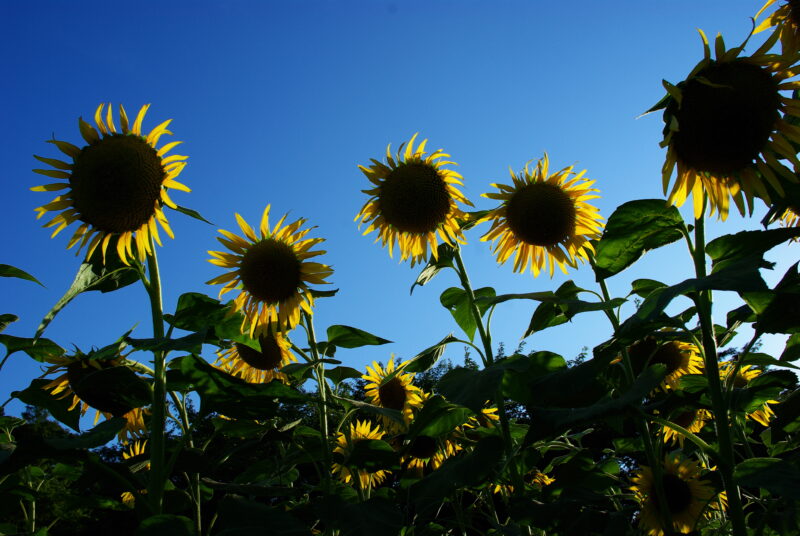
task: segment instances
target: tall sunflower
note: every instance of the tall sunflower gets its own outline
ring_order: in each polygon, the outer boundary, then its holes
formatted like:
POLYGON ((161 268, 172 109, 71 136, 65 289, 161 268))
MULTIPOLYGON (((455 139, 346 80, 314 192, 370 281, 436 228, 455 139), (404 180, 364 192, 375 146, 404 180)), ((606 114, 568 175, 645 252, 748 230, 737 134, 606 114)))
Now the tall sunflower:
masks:
POLYGON ((701 374, 704 364, 697 347, 693 344, 675 340, 660 343, 652 337, 648 337, 638 342, 629 348, 630 355, 636 364, 641 366, 648 365, 661 364, 666 367, 666 375, 659 387, 663 390, 679 388, 678 380, 683 376, 689 374, 701 374))
MULTIPOLYGON (((800 51, 800 2, 797 0, 789 0, 768 16, 753 31, 754 35, 770 28, 775 28, 775 32, 780 36, 783 54, 793 54, 800 51)), ((777 0, 768 0, 755 16, 756 21, 770 6, 775 4, 777 0)))
POLYGON ((428 260, 428 246, 434 258, 438 255, 438 238, 447 244, 466 243, 458 220, 466 221, 467 215, 458 207, 457 202, 473 206, 457 187, 462 184, 460 174, 443 166, 456 164, 445 159, 450 157, 440 149, 426 156, 425 147, 427 139, 422 141, 415 149, 414 144, 417 133, 406 143, 401 144, 396 154, 392 156, 391 145, 387 146, 385 164, 372 158, 372 166, 358 166, 375 187, 362 191, 371 196, 355 218, 360 224, 369 223, 363 235, 378 230, 377 241, 388 247, 391 257, 396 246, 400 250, 401 260, 411 259, 411 265, 428 260))
POLYGON ((694 68, 686 79, 675 86, 665 82, 668 93, 666 100, 664 138, 660 146, 669 148, 662 170, 664 194, 669 191, 668 203, 681 206, 692 193, 695 217, 699 217, 702 211, 704 194, 708 197, 711 215, 717 210, 722 220, 727 217, 731 198, 743 216, 747 206, 752 212, 754 195, 760 197, 769 204, 770 198, 765 181, 779 194, 783 195, 782 180, 797 182, 796 176, 778 159, 786 159, 797 169, 800 165, 791 142, 800 143, 800 128, 790 123, 800 115, 800 101, 781 93, 800 87, 800 82, 786 80, 795 76, 797 56, 779 56, 767 53, 778 38, 776 33, 751 56, 739 56, 744 45, 727 50, 720 34, 715 41, 716 59, 712 61, 709 42, 701 30, 705 56, 694 68), (669 187, 676 166, 677 174, 670 192, 669 187))
MULTIPOLYGON (((123 417, 126 423, 118 435, 120 441, 136 440, 146 434, 145 409, 131 406, 126 399, 113 390, 107 389, 91 377, 96 372, 126 367, 124 358, 120 357, 107 360, 89 359, 80 353, 70 356, 51 356, 46 359, 52 365, 46 369, 46 374, 60 374, 42 388, 61 399, 72 397, 68 411, 79 407, 82 416, 91 408, 96 410, 94 422, 96 425, 101 415, 105 418, 123 417)), ((134 381, 145 382, 137 377, 134 381)))
MULTIPOLYGON (((713 416, 708 410, 700 408, 690 409, 680 412, 670 417, 670 421, 682 427, 693 434, 700 432, 707 422, 711 420, 713 416)), ((683 448, 685 437, 674 429, 666 426, 662 426, 663 438, 665 443, 673 443, 678 442, 681 448, 683 448)))
MULTIPOLYGON (((147 457, 146 448, 147 440, 136 440, 130 444, 127 450, 124 450, 122 454, 123 460, 131 464, 131 471, 136 472, 140 470, 149 470, 151 466, 149 459, 147 457)), ((120 499, 123 504, 130 508, 135 507, 135 496, 131 491, 126 491, 121 493, 120 499)), ((147 489, 141 489, 137 492, 142 495, 147 493, 147 489)))
POLYGON ((482 237, 482 241, 497 241, 494 247, 498 262, 503 264, 515 253, 514 271, 522 273, 529 267, 536 277, 542 269, 549 267, 549 272, 552 277, 556 265, 566 274, 566 266, 576 267, 578 261, 586 261, 593 250, 590 240, 599 238, 603 225, 598 210, 586 202, 599 197, 591 187, 595 181, 584 178, 585 170, 575 174, 572 165, 550 175, 547 153, 538 161, 535 168, 531 169, 529 163, 518 175, 511 169, 512 185, 492 184, 500 192, 483 194, 484 197, 501 201, 501 205, 488 213, 481 221, 492 221, 491 229, 482 237))
POLYGON ((275 379, 287 383, 289 378, 278 369, 297 360, 291 351, 291 343, 284 333, 265 330, 254 343, 258 348, 236 341, 231 347, 219 353, 219 358, 215 364, 220 368, 232 375, 240 377, 249 383, 267 383, 275 379))
POLYGON ((312 251, 313 247, 325 240, 321 238, 304 238, 313 228, 300 229, 307 220, 301 219, 284 226, 285 214, 271 229, 269 223, 270 204, 263 211, 258 235, 240 215, 236 213, 236 219, 245 237, 220 229, 222 236, 216 238, 231 252, 209 251, 211 264, 232 270, 211 280, 207 284, 224 284, 219 297, 241 285, 241 291, 234 301, 233 311, 242 311, 244 318, 241 329, 252 337, 271 326, 281 331, 291 330, 299 323, 301 310, 311 314, 314 300, 309 284, 328 284, 324 279, 333 273, 329 266, 307 260, 326 253, 320 250, 312 251))
POLYGON ((178 208, 168 195, 168 189, 191 191, 176 179, 186 165, 187 156, 165 154, 182 142, 172 142, 157 148, 161 135, 172 134, 167 128, 171 120, 164 121, 145 135, 142 130, 142 122, 150 104, 142 106, 131 128, 124 108, 120 104, 119 111, 121 128, 118 132, 113 120, 111 103, 103 117, 104 104, 99 104, 94 117, 97 129, 79 117, 79 130, 87 144, 81 148, 65 141, 49 140, 71 159, 71 163, 56 159, 34 156, 40 161, 56 169, 34 169, 36 173, 67 181, 32 187, 33 191, 49 192, 66 190, 50 202, 36 209, 38 219, 48 212, 59 213, 43 226, 55 228, 52 238, 75 221, 81 222, 68 243, 67 249, 79 244, 78 251, 88 244, 86 259, 100 246, 103 257, 112 242, 122 261, 127 265, 130 258, 144 261, 151 250, 151 238, 161 246, 158 225, 173 239, 173 234, 163 210, 164 205, 174 209, 178 208))
MULTIPOLYGON (((394 356, 392 356, 384 369, 378 362, 373 362, 372 367, 366 366, 367 373, 361 376, 366 382, 365 393, 368 402, 377 406, 400 411, 406 425, 412 421, 414 410, 422 406, 424 393, 420 389, 412 384, 414 374, 402 372, 406 363, 401 363, 395 366, 394 356)), ((382 422, 388 430, 397 431, 400 425, 389 417, 382 416, 382 422)))
MULTIPOLYGON (((379 425, 372 426, 369 421, 361 421, 357 420, 355 424, 349 423, 349 435, 339 432, 336 439, 336 446, 333 451, 344 457, 345 464, 333 463, 332 472, 339 475, 340 480, 346 484, 354 481, 351 468, 347 466, 347 459, 353 452, 354 445, 363 440, 377 440, 382 438, 384 434, 379 425)), ((383 470, 372 472, 362 469, 356 469, 360 489, 367 489, 380 485, 391 472, 383 470)))
POLYGON ((422 435, 418 435, 404 446, 405 452, 401 459, 401 463, 407 472, 418 478, 438 469, 446 459, 453 456, 462 449, 455 441, 445 438, 438 438, 422 435))
MULTIPOLYGON (((693 531, 704 510, 716 493, 709 480, 700 480, 701 468, 697 462, 674 455, 665 457, 661 476, 662 484, 668 509, 667 516, 671 521, 673 531, 683 534, 687 534, 693 531)), ((663 536, 665 532, 655 492, 656 484, 653 472, 650 467, 644 466, 633 476, 631 489, 641 506, 639 525, 651 536, 663 536)))
MULTIPOLYGON (((769 422, 776 415, 770 406, 780 403, 776 400, 766 400, 758 407, 747 414, 747 418, 755 421, 764 426, 769 426, 769 422)), ((754 379, 762 374, 763 370, 756 368, 751 365, 744 365, 740 367, 732 381, 734 388, 744 388, 754 379)), ((734 364, 731 360, 720 363, 719 370, 722 381, 728 382, 734 368, 734 364)))

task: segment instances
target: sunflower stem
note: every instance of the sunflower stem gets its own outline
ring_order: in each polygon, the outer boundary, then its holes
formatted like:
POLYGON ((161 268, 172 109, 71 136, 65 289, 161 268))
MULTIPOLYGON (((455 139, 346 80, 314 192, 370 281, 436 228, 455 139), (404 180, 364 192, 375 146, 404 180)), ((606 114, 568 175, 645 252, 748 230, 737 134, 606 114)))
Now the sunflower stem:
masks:
MULTIPOLYGON (((460 252, 460 248, 457 244, 454 248, 457 267, 456 271, 459 276, 462 286, 468 297, 471 310, 479 332, 484 348, 484 367, 491 366, 494 362, 490 333, 485 329, 480 311, 475 301, 475 296, 460 252)), ((499 386, 495 393, 495 403, 498 409, 505 446, 506 464, 510 467, 514 484, 515 494, 521 495, 524 491, 524 481, 516 465, 512 460, 513 456, 513 444, 510 432, 509 422, 505 406, 505 399, 499 386)))
MULTIPOLYGON (((148 486, 148 497, 151 502, 154 514, 161 514, 166 475, 165 456, 166 385, 165 362, 166 353, 161 350, 154 350, 154 374, 153 401, 150 426, 151 442, 151 463, 150 480, 148 486)), ((149 278, 143 281, 149 296, 153 328, 153 335, 156 340, 164 339, 163 304, 160 277, 155 245, 151 235, 150 240, 150 253, 147 257, 148 274, 149 278)))
POLYGON ((321 360, 316 339, 312 316, 303 310, 303 319, 308 336, 308 340, 311 353, 315 363, 314 368, 316 378, 320 397, 319 412, 320 425, 322 437, 323 449, 325 468, 321 473, 325 476, 324 481, 326 486, 329 486, 330 480, 330 473, 332 462, 329 441, 329 429, 327 407, 327 384, 325 378, 324 364, 321 360))
MULTIPOLYGON (((663 469, 660 456, 656 454, 649 425, 647 419, 641 415, 637 415, 634 420, 637 430, 643 441, 645 456, 653 474, 656 499, 664 533, 668 536, 673 534, 673 525, 669 513, 669 508, 666 498, 666 494, 663 484, 663 469)), ((627 347, 622 349, 622 361, 627 387, 633 384, 635 376, 627 347)), ((611 302, 610 294, 604 278, 597 278, 601 289, 603 303, 611 302)), ((620 326, 619 319, 612 310, 604 310, 616 334, 620 326)))
MULTIPOLYGON (((734 464, 734 452, 727 403, 723 392, 719 371, 716 341, 712 317, 712 295, 710 290, 703 290, 691 295, 696 306, 701 328, 705 371, 714 410, 714 418, 719 444, 719 469, 727 495, 730 515, 734 536, 745 536, 747 533, 740 493, 733 476, 734 464)), ((701 279, 707 276, 705 254, 705 235, 704 222, 706 199, 704 195, 702 210, 698 218, 695 218, 695 236, 693 258, 697 278, 701 279)))

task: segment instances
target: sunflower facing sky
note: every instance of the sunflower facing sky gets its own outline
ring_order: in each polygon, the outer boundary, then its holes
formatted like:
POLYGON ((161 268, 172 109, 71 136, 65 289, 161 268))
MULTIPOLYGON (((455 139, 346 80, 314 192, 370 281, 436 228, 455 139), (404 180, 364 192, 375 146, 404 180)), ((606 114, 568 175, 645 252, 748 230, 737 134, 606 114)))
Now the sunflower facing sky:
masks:
MULTIPOLYGON (((782 46, 782 50, 784 54, 796 53, 800 48, 800 2, 797 0, 789 0, 782 5, 762 21, 755 29, 753 33, 759 33, 770 28, 775 28, 775 32, 779 34, 782 46)), ((755 16, 754 19, 758 19, 768 8, 776 3, 776 0, 768 0, 755 16)))
POLYGON ((668 95, 664 117, 665 125, 662 146, 668 148, 662 171, 664 194, 669 191, 668 203, 680 206, 693 195, 695 217, 699 217, 703 208, 704 192, 708 197, 711 215, 717 210, 722 220, 727 217, 731 198, 743 216, 747 209, 752 213, 754 196, 760 197, 769 205, 770 197, 763 180, 783 196, 782 180, 797 182, 792 170, 778 160, 785 159, 796 169, 800 167, 792 142, 800 144, 800 128, 791 124, 791 120, 800 116, 800 101, 781 93, 800 88, 800 81, 786 81, 796 75, 797 55, 780 56, 768 53, 779 35, 775 32, 752 56, 739 56, 744 45, 726 51, 722 36, 718 34, 715 44, 716 60, 712 60, 709 43, 704 33, 700 30, 705 56, 692 70, 686 80, 674 86, 665 82, 668 95), (669 186, 676 166, 677 174, 670 191, 669 186))
MULTIPOLYGON (((715 491, 709 480, 700 480, 701 468, 697 462, 682 458, 678 455, 667 455, 662 470, 662 483, 669 512, 667 516, 672 522, 673 531, 683 534, 687 534, 693 531, 705 508, 715 496, 715 491)), ((639 525, 650 536, 663 536, 665 532, 655 493, 655 479, 651 467, 644 466, 633 476, 631 489, 641 506, 639 525)))
POLYGON ((259 349, 247 345, 236 341, 231 347, 219 353, 219 358, 216 363, 219 368, 250 383, 267 383, 275 379, 285 383, 289 380, 279 369, 288 364, 298 361, 291 351, 291 343, 284 333, 269 330, 265 330, 255 342, 259 349))
POLYGON ((66 190, 50 202, 36 209, 38 220, 48 212, 59 212, 56 216, 46 223, 44 227, 55 227, 52 238, 75 221, 81 222, 67 244, 68 249, 79 243, 78 251, 88 244, 86 259, 100 246, 104 258, 109 245, 114 246, 124 264, 135 258, 142 262, 151 251, 151 239, 161 246, 158 225, 173 239, 173 234, 163 210, 164 205, 174 209, 178 208, 168 195, 168 188, 190 192, 189 188, 175 180, 186 165, 187 156, 165 154, 182 142, 171 142, 157 149, 158 142, 163 134, 172 134, 167 128, 171 120, 164 121, 145 135, 142 131, 142 122, 150 104, 142 106, 131 128, 124 107, 119 106, 120 131, 115 127, 110 103, 103 118, 104 104, 99 104, 94 117, 98 130, 79 117, 79 129, 87 144, 81 148, 64 141, 48 140, 71 158, 72 162, 35 156, 40 161, 56 169, 34 169, 36 173, 65 181, 33 187, 33 191, 49 192, 66 190))
POLYGON ((492 221, 491 229, 482 237, 482 241, 496 241, 494 249, 498 262, 503 264, 515 253, 514 271, 522 273, 529 267, 535 277, 544 269, 548 269, 552 277, 556 265, 566 274, 566 266, 576 267, 578 261, 585 262, 593 249, 590 240, 599 238, 603 227, 602 219, 596 207, 589 205, 588 201, 599 197, 591 187, 595 181, 584 178, 585 170, 575 174, 572 165, 550 175, 548 154, 544 154, 532 170, 529 162, 518 175, 511 169, 512 185, 492 184, 500 192, 483 194, 484 197, 501 201, 501 205, 488 213, 481 221, 492 221))
MULTIPOLYGON (((424 395, 422 390, 412 384, 414 374, 402 372, 405 362, 395 366, 394 356, 392 356, 384 369, 376 360, 371 366, 366 367, 367 374, 362 375, 362 379, 366 380, 365 391, 367 401, 374 405, 400 411, 406 424, 412 422, 414 410, 421 407, 424 395)), ((382 416, 382 421, 387 429, 394 430, 398 427, 398 423, 388 417, 382 416)))
POLYGON ((417 133, 406 143, 401 144, 395 156, 391 152, 391 145, 387 146, 385 164, 372 158, 372 166, 358 166, 375 187, 362 191, 371 196, 355 218, 361 224, 369 224, 363 234, 368 234, 374 230, 379 231, 376 240, 387 246, 391 257, 395 247, 399 249, 402 261, 411 258, 411 265, 428 260, 428 246, 434 258, 438 255, 438 238, 447 244, 466 243, 458 220, 465 221, 468 216, 458 207, 457 202, 473 206, 458 189, 462 183, 460 174, 443 166, 456 164, 445 159, 450 157, 440 149, 426 156, 425 147, 427 139, 422 141, 415 149, 414 144, 417 133))
MULTIPOLYGON (((346 484, 353 482, 353 476, 350 468, 346 465, 347 458, 352 454, 354 445, 358 442, 364 440, 380 440, 384 434, 379 425, 372 426, 369 421, 356 420, 355 424, 350 423, 348 436, 342 432, 337 433, 336 446, 333 451, 343 456, 345 464, 333 463, 332 472, 339 475, 340 480, 346 484)), ((380 485, 390 473, 390 471, 381 470, 370 472, 364 469, 357 469, 358 482, 362 490, 367 489, 380 485)))
POLYGON ((258 235, 240 215, 235 214, 244 238, 225 230, 218 230, 224 237, 216 237, 230 252, 209 251, 211 264, 231 270, 210 280, 207 284, 224 284, 219 297, 241 285, 241 291, 234 301, 233 311, 242 311, 244 318, 241 331, 249 333, 251 337, 271 328, 286 331, 293 329, 300 321, 301 309, 311 315, 314 301, 309 284, 328 284, 325 280, 333 272, 329 266, 307 260, 326 252, 311 249, 325 239, 319 238, 304 238, 314 227, 301 229, 307 220, 301 219, 284 226, 285 214, 271 229, 269 223, 270 204, 263 211, 258 235))
POLYGON ((80 354, 69 356, 51 356, 46 359, 52 365, 47 369, 46 374, 60 374, 42 388, 61 399, 73 397, 68 411, 78 406, 83 416, 90 407, 96 410, 94 422, 96 425, 101 415, 107 419, 114 417, 123 417, 127 422, 118 435, 120 441, 126 442, 130 439, 137 439, 146 434, 145 409, 131 407, 126 401, 107 389, 98 389, 90 383, 88 388, 84 381, 97 371, 125 366, 123 357, 107 360, 86 359, 80 354))

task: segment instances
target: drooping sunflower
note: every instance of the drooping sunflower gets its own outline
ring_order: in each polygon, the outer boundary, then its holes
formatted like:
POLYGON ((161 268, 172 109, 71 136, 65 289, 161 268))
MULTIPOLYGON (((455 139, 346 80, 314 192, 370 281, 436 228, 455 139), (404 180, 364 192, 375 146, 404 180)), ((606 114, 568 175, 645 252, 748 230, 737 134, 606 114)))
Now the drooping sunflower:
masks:
MULTIPOLYGON (((666 503, 669 510, 666 515, 671 522, 673 531, 683 534, 687 534, 693 531, 707 505, 714 499, 715 491, 709 480, 700 480, 701 468, 697 462, 682 458, 678 455, 667 455, 665 459, 661 474, 666 503)), ((656 496, 654 475, 651 467, 644 466, 633 476, 631 489, 641 506, 639 525, 651 536, 663 536, 665 532, 656 496)))
POLYGON ((259 349, 237 341, 229 348, 219 353, 219 358, 215 365, 232 375, 240 377, 249 383, 267 383, 275 379, 284 383, 288 383, 288 377, 278 369, 297 360, 291 351, 291 343, 284 333, 269 330, 265 330, 254 343, 259 349))
POLYGON ((422 435, 418 435, 405 446, 405 453, 401 459, 401 463, 407 472, 419 478, 430 472, 438 469, 446 459, 453 456, 461 449, 456 442, 446 438, 438 438, 422 435))
MULTIPOLYGON (((339 475, 340 480, 346 484, 354 481, 351 468, 347 466, 347 459, 352 454, 354 445, 358 442, 364 440, 379 440, 385 435, 378 424, 373 427, 369 421, 356 420, 356 424, 350 423, 349 428, 349 435, 339 432, 336 439, 336 446, 333 451, 344 457, 344 464, 332 463, 332 472, 339 475)), ((358 482, 361 489, 368 489, 380 485, 391 472, 383 470, 372 472, 362 469, 357 469, 358 482)))
POLYGON ((90 407, 96 410, 94 422, 96 425, 101 415, 107 419, 114 417, 123 417, 127 422, 118 435, 121 442, 141 438, 146 432, 146 409, 132 407, 125 398, 91 376, 100 371, 125 372, 120 369, 127 369, 126 378, 129 388, 136 387, 145 392, 149 389, 144 381, 125 365, 122 357, 106 360, 88 359, 82 354, 78 353, 71 356, 51 356, 46 359, 52 365, 47 368, 46 374, 60 374, 42 387, 60 399, 73 397, 68 411, 78 407, 83 416, 90 407))
POLYGON ((358 166, 375 187, 362 191, 371 196, 355 218, 361 224, 369 224, 363 234, 368 234, 374 230, 378 231, 377 240, 387 247, 391 257, 396 246, 399 250, 402 262, 410 257, 412 266, 428 259, 428 246, 434 258, 438 258, 438 238, 447 244, 466 243, 458 220, 465 221, 467 216, 456 203, 473 206, 457 187, 463 185, 460 174, 443 166, 456 164, 445 159, 450 157, 440 149, 426 156, 425 147, 427 139, 414 148, 416 133, 407 144, 402 143, 394 157, 391 152, 391 145, 387 146, 385 163, 372 159, 372 166, 358 166))
POLYGON ((770 197, 766 183, 783 196, 781 181, 797 182, 796 175, 778 159, 786 159, 797 169, 800 163, 791 142, 800 143, 800 129, 788 120, 800 117, 800 101, 781 93, 800 87, 800 82, 786 80, 797 75, 797 55, 781 56, 767 53, 778 38, 775 33, 752 56, 740 56, 744 45, 727 50, 720 34, 715 41, 716 59, 712 61, 709 42, 701 30, 705 56, 694 68, 686 79, 675 86, 665 82, 668 93, 664 113, 665 129, 661 146, 669 148, 662 170, 664 194, 669 191, 668 203, 680 206, 692 195, 695 217, 699 217, 703 208, 704 193, 708 198, 710 216, 717 210, 722 220, 727 217, 731 198, 743 216, 748 208, 752 213, 754 196, 760 197, 769 205, 770 197), (676 166, 678 173, 670 191, 669 186, 676 166))
POLYGON ((637 365, 646 365, 663 364, 666 368, 666 375, 659 387, 663 390, 679 389, 678 380, 683 376, 689 374, 701 374, 704 364, 697 347, 693 344, 675 340, 660 343, 652 337, 648 337, 632 345, 629 350, 631 357, 637 365))
MULTIPOLYGON (((769 407, 780 403, 776 400, 765 400, 762 405, 747 414, 747 418, 755 421, 764 426, 769 426, 769 422, 775 415, 774 411, 769 407)), ((748 383, 762 374, 763 370, 756 368, 751 365, 742 365, 737 372, 733 380, 733 388, 745 388, 748 383)), ((728 382, 735 365, 731 360, 720 363, 719 370, 722 381, 728 382)))
MULTIPOLYGON (((700 408, 695 408, 680 412, 672 416, 669 420, 690 432, 695 434, 701 431, 705 424, 713 418, 712 414, 708 410, 700 408)), ((685 439, 684 435, 671 428, 666 426, 662 426, 664 443, 673 443, 678 442, 682 449, 685 439)))
POLYGON ((510 169, 513 185, 492 184, 500 193, 483 193, 484 197, 501 201, 501 205, 488 213, 481 221, 492 221, 491 229, 481 237, 482 241, 496 241, 494 249, 498 262, 503 264, 515 253, 514 271, 522 273, 530 266, 531 272, 537 277, 540 271, 548 267, 551 278, 556 265, 566 274, 566 266, 576 267, 578 261, 585 262, 593 249, 590 240, 599 238, 603 227, 602 219, 597 208, 587 202, 600 196, 594 195, 598 190, 591 188, 595 181, 584 178, 585 170, 575 174, 572 165, 550 175, 548 154, 544 155, 531 170, 529 162, 519 174, 510 169))
POLYGON ((88 244, 86 259, 100 246, 104 256, 111 243, 125 264, 131 259, 145 260, 147 254, 151 253, 151 239, 162 246, 158 230, 159 224, 170 237, 175 238, 163 210, 164 205, 174 209, 178 208, 168 195, 168 189, 191 191, 176 179, 186 165, 186 156, 166 154, 181 142, 170 142, 159 149, 157 145, 162 135, 171 133, 167 128, 171 120, 165 121, 143 135, 142 122, 150 104, 142 106, 131 128, 124 108, 120 105, 119 110, 121 129, 117 132, 110 103, 103 119, 104 104, 100 104, 94 116, 97 129, 79 117, 79 130, 87 144, 81 148, 64 141, 48 140, 72 159, 71 163, 56 159, 35 156, 38 160, 56 169, 34 169, 36 173, 67 181, 33 187, 32 190, 46 192, 67 190, 48 203, 36 209, 38 219, 50 211, 59 213, 44 227, 55 227, 52 238, 75 221, 82 222, 68 242, 67 249, 79 244, 78 251, 88 244))
MULTIPOLYGON (((365 391, 367 401, 374 405, 400 411, 407 426, 413 419, 414 411, 422 406, 423 400, 423 391, 412 384, 414 374, 402 371, 406 363, 401 363, 395 366, 394 356, 392 356, 384 369, 376 360, 371 366, 366 367, 367 374, 362 375, 362 379, 366 380, 365 391)), ((400 425, 389 417, 382 416, 382 421, 387 430, 396 431, 400 425)))
MULTIPOLYGON (((789 0, 768 16, 754 29, 753 33, 756 34, 761 32, 770 28, 775 28, 775 32, 780 36, 783 54, 791 54, 800 51, 800 2, 797 0, 789 0)), ((754 17, 755 21, 771 6, 775 4, 777 0, 768 0, 754 17)))
POLYGON ((800 226, 800 212, 794 208, 788 206, 784 211, 780 218, 782 224, 787 227, 795 227, 800 226))
POLYGON ((326 253, 320 250, 312 251, 313 247, 325 240, 321 238, 304 238, 313 227, 301 229, 307 220, 301 219, 284 226, 285 214, 271 229, 269 223, 270 205, 266 205, 261 220, 258 235, 240 215, 235 215, 245 238, 225 230, 218 230, 224 237, 216 237, 231 252, 209 251, 211 264, 232 270, 211 280, 207 284, 224 284, 219 297, 241 285, 241 291, 234 301, 233 311, 243 311, 242 331, 249 333, 251 337, 270 327, 283 331, 292 330, 300 321, 301 309, 311 315, 314 301, 309 284, 328 284, 324 279, 333 273, 329 266, 307 260, 326 253))

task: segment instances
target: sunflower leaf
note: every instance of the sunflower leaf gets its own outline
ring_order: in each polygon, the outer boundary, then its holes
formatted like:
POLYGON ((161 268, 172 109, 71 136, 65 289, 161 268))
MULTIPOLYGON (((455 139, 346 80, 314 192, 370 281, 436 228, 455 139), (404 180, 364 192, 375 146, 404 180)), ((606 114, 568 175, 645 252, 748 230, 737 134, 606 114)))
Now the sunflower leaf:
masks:
POLYGON ((6 358, 15 352, 22 351, 32 358, 40 362, 46 362, 48 357, 55 357, 64 355, 65 350, 49 339, 43 339, 25 338, 4 334, 0 334, 0 344, 4 345, 7 351, 6 358))
POLYGON ((136 536, 195 536, 196 534, 192 520, 184 516, 180 516, 171 514, 159 514, 147 518, 143 520, 136 531, 136 536))
POLYGON ((19 320, 19 317, 13 314, 0 314, 0 332, 4 331, 10 324, 15 322, 19 320))
POLYGON ((20 269, 10 265, 4 264, 0 264, 0 277, 12 277, 26 280, 34 282, 38 284, 43 287, 44 286, 40 281, 30 274, 20 269))
POLYGON ((43 388, 51 381, 44 379, 36 379, 31 382, 30 386, 22 391, 11 392, 11 396, 18 399, 27 404, 39 407, 45 409, 57 420, 67 426, 76 431, 80 431, 79 421, 81 413, 79 406, 71 409, 72 401, 72 397, 60 398, 52 395, 43 388))
POLYGON ((456 249, 445 243, 441 243, 437 249, 437 254, 438 258, 431 258, 426 266, 420 273, 410 289, 410 294, 413 294, 413 291, 416 286, 423 286, 431 280, 444 268, 454 268, 453 261, 456 249))
POLYGON ((443 353, 447 345, 459 340, 451 333, 433 346, 427 348, 406 362, 403 371, 412 373, 423 372, 434 366, 443 353))
MULTIPOLYGON (((462 329, 470 341, 473 341, 477 325, 472 309, 470 300, 467 292, 461 288, 455 287, 450 287, 441 294, 440 299, 441 304, 449 311, 457 323, 462 329)), ((478 297, 487 299, 494 297, 496 293, 494 289, 490 287, 485 287, 474 290, 474 295, 476 299, 475 303, 482 317, 491 306, 485 301, 477 301, 478 297)))
POLYGON ((734 472, 734 476, 741 486, 763 488, 778 496, 796 500, 800 499, 800 471, 794 464, 779 458, 750 458, 736 465, 734 472))
POLYGON ((353 327, 342 325, 332 325, 327 330, 328 344, 344 348, 356 348, 369 345, 381 345, 393 342, 353 327))
POLYGON ((780 361, 784 362, 789 361, 794 361, 800 358, 800 333, 795 333, 787 340, 786 345, 780 357, 780 361))
MULTIPOLYGON (((216 525, 223 528, 214 534, 218 536, 241 536, 266 533, 284 536, 309 536, 309 530, 298 520, 282 507, 271 507, 259 502, 246 499, 238 495, 229 493, 222 500, 217 511, 219 517, 216 525)), ((164 536, 184 536, 181 534, 165 533, 164 536)), ((246 495, 257 495, 251 492, 246 495)), ((274 497, 274 493, 267 496, 274 497)), ((265 491, 270 489, 264 486, 265 491)))
POLYGON ((364 469, 370 472, 375 472, 381 470, 391 470, 399 468, 399 460, 398 455, 390 445, 384 441, 375 439, 362 439, 357 441, 352 445, 352 449, 347 457, 334 452, 334 461, 349 467, 354 467, 358 469, 364 469))
POLYGON ((128 266, 122 263, 116 251, 116 247, 109 247, 106 253, 105 262, 99 248, 93 253, 92 257, 81 264, 71 285, 66 292, 43 318, 36 331, 34 338, 39 338, 58 313, 76 297, 83 292, 96 291, 103 293, 114 291, 134 283, 140 279, 139 270, 132 265, 128 266))
POLYGON ((50 446, 58 450, 89 449, 102 446, 115 439, 119 431, 125 426, 126 420, 122 417, 115 417, 100 423, 90 430, 78 436, 45 438, 45 443, 50 446))
POLYGON ((793 238, 800 236, 800 227, 785 228, 756 231, 745 231, 720 237, 713 240, 706 245, 706 253, 712 260, 712 274, 716 274, 730 267, 736 267, 752 265, 753 269, 760 267, 768 267, 763 259, 764 253, 776 246, 793 238))
POLYGON ((192 209, 178 205, 177 204, 175 210, 193 218, 211 225, 213 225, 213 223, 206 219, 198 212, 192 209))
POLYGON ((451 403, 440 395, 436 395, 425 402, 424 406, 415 417, 407 433, 407 439, 411 440, 418 436, 426 436, 434 438, 448 434, 464 423, 474 413, 470 409, 451 403))
POLYGON ((658 248, 678 240, 683 236, 682 231, 684 223, 679 211, 673 206, 667 206, 664 200, 657 199, 634 200, 620 205, 608 219, 603 235, 596 245, 593 266, 598 281, 608 278, 622 271, 631 265, 649 250, 658 248))

